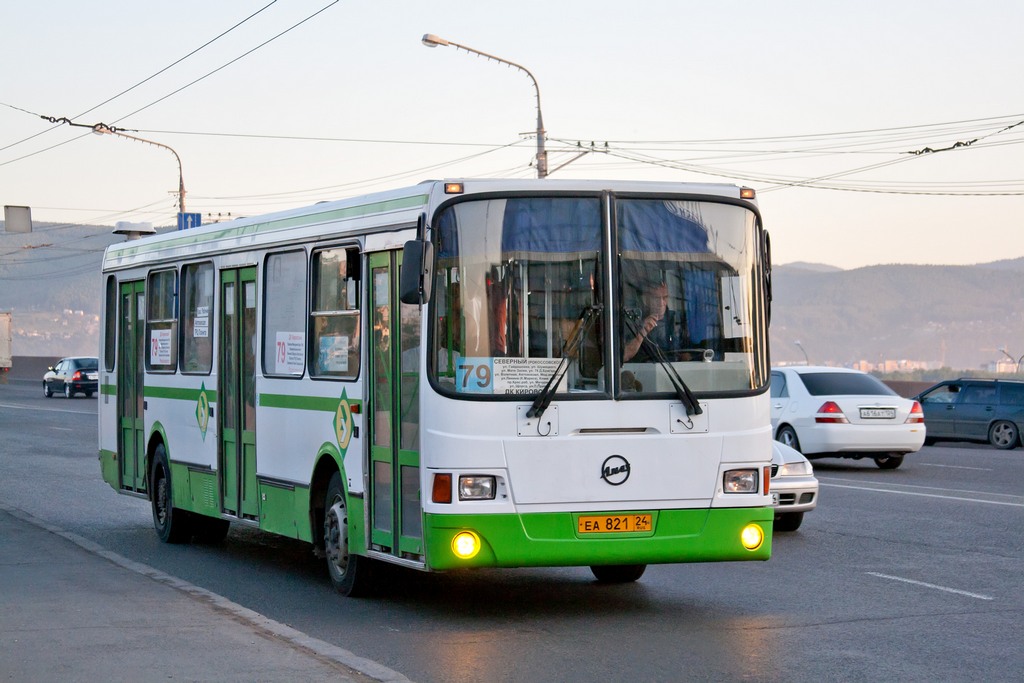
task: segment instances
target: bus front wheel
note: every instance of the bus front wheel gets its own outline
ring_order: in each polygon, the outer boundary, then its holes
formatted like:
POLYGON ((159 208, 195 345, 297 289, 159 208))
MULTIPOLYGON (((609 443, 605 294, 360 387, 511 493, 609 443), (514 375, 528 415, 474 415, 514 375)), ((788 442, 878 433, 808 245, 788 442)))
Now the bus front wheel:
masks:
POLYGON ((357 597, 367 593, 369 586, 370 559, 350 554, 348 539, 348 518, 346 501, 339 473, 334 473, 328 485, 325 497, 324 516, 324 547, 329 575, 333 586, 341 594, 348 597, 357 597))
POLYGON ((638 581, 646 570, 646 565, 642 564, 635 565, 596 565, 590 567, 593 574, 599 583, 626 583, 638 581))
POLYGON ((154 449, 151 483, 151 496, 154 525, 159 537, 163 542, 175 544, 190 542, 192 536, 191 513, 185 510, 174 508, 169 467, 164 446, 160 444, 154 449))

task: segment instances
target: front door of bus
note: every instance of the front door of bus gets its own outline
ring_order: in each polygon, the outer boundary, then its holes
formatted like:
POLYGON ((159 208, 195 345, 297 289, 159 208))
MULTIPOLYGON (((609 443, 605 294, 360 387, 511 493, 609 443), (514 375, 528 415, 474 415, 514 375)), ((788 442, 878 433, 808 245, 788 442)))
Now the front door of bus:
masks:
POLYGON ((122 488, 140 492, 147 491, 145 447, 144 410, 145 312, 145 292, 144 281, 122 282, 120 288, 119 346, 117 385, 117 405, 119 424, 119 456, 122 488))
POLYGON ((256 519, 258 514, 256 471, 256 414, 255 410, 256 314, 257 287, 255 267, 221 271, 220 280, 221 301, 218 408, 220 417, 220 467, 222 508, 225 513, 242 518, 256 519))
POLYGON ((415 558, 422 555, 422 522, 419 477, 419 418, 418 395, 419 383, 420 310, 418 306, 401 303, 396 296, 401 252, 394 251, 369 254, 371 319, 370 372, 370 483, 371 541, 374 547, 401 557, 415 558))

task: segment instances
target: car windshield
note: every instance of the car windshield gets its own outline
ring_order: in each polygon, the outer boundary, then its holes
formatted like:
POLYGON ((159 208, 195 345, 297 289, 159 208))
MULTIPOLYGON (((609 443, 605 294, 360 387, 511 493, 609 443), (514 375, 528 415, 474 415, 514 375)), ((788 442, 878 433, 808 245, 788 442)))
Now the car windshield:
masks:
POLYGON ((859 373, 821 372, 819 373, 800 373, 799 375, 810 395, 814 396, 837 395, 847 395, 896 396, 897 394, 874 376, 859 373))

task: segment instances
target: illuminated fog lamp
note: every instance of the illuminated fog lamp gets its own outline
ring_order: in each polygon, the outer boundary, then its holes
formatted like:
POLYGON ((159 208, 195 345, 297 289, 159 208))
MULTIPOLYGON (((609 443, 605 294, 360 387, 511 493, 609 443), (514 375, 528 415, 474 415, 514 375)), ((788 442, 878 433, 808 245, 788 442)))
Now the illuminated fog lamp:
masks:
POLYGON ((474 532, 468 531, 461 531, 455 535, 452 541, 452 548, 453 552, 458 558, 466 560, 470 559, 477 555, 480 550, 481 544, 479 537, 474 532))
POLYGON ((763 530, 758 524, 749 524, 741 530, 740 539, 742 544, 745 549, 752 551, 757 550, 763 543, 765 535, 763 530))
POLYGON ((444 190, 445 194, 462 194, 464 191, 464 187, 462 183, 454 182, 449 182, 444 184, 444 190))
POLYGON ((756 493, 758 489, 758 469, 742 469, 740 470, 732 470, 725 472, 723 479, 723 491, 726 493, 756 493))
POLYGON ((459 476, 459 484, 458 488, 460 501, 475 500, 492 500, 495 498, 496 480, 495 476, 465 475, 459 476))

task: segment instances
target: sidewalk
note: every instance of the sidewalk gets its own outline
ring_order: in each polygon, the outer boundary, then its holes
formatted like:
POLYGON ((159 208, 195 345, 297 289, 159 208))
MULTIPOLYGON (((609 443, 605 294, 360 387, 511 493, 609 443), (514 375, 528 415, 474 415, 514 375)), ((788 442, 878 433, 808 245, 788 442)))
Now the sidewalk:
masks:
POLYGON ((0 681, 335 681, 361 683, 376 681, 408 681, 399 673, 266 618, 210 592, 110 552, 81 537, 53 527, 21 511, 0 504, 0 681))

